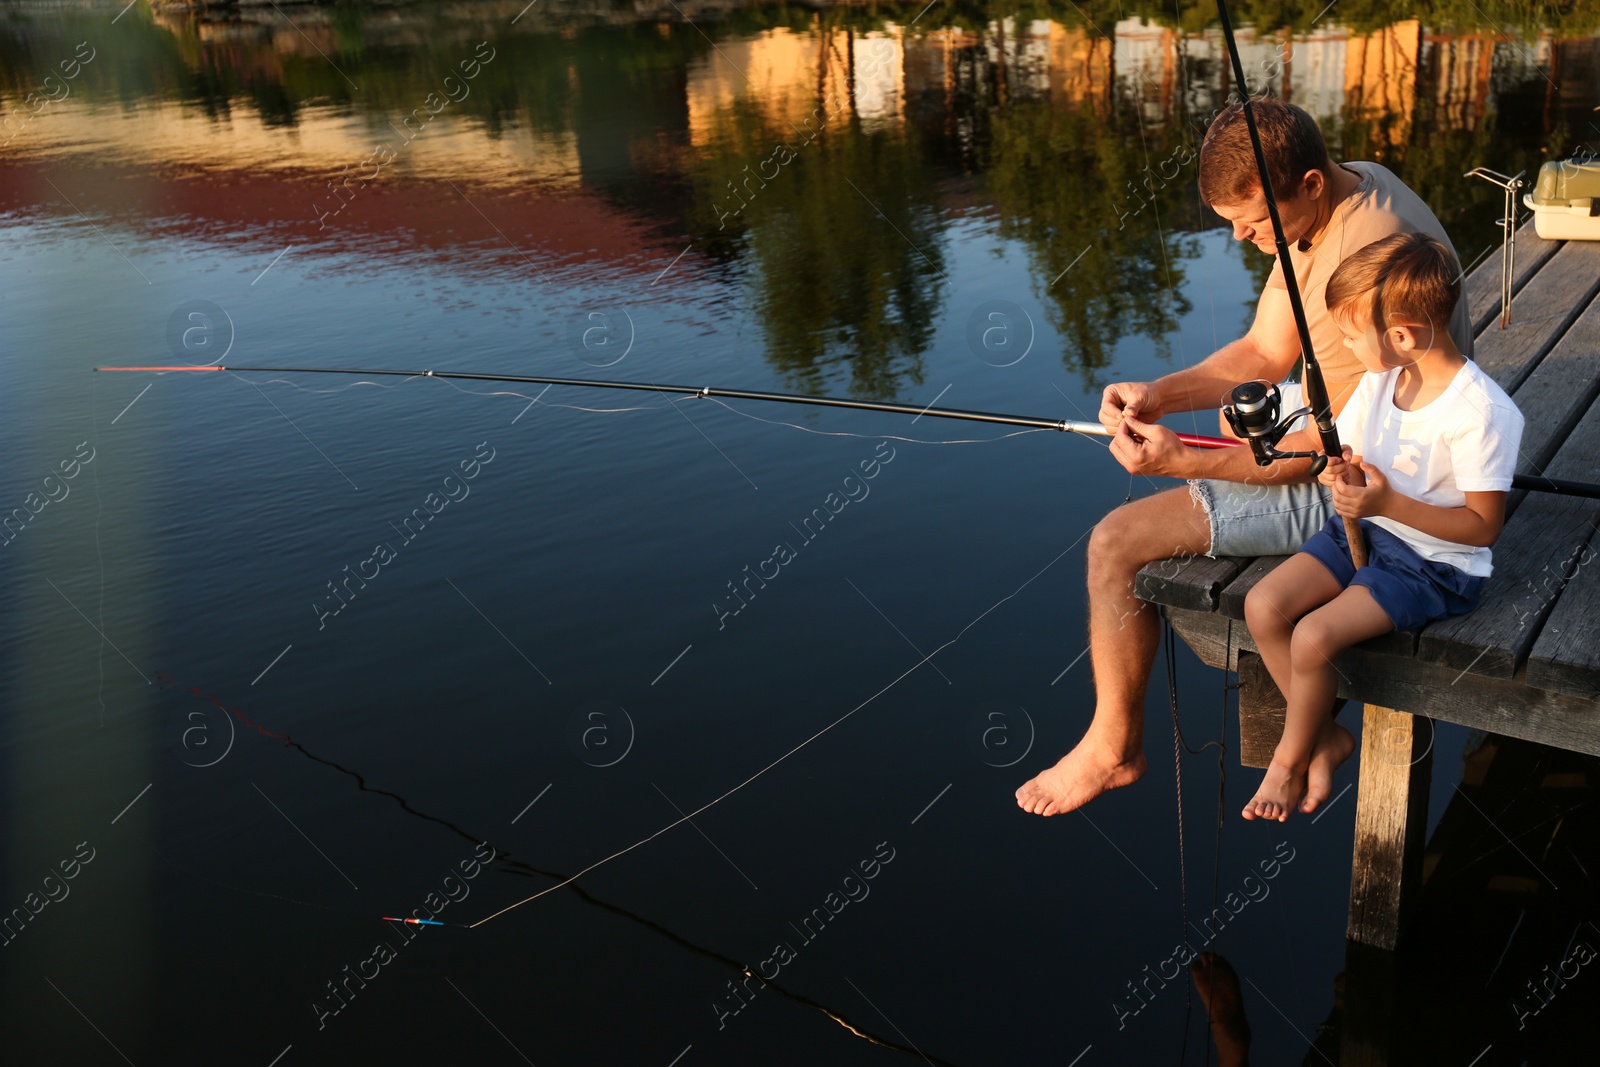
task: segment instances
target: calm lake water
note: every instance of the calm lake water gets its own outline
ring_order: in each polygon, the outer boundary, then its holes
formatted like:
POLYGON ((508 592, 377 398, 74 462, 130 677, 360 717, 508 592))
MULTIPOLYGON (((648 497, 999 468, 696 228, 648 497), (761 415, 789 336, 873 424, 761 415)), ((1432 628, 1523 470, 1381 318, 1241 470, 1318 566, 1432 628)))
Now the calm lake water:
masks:
MULTIPOLYGON (((1083 544, 1098 516, 1159 484, 1130 480, 1093 439, 902 417, 582 389, 328 375, 94 374, 119 363, 466 370, 824 393, 1062 418, 1091 418, 1105 381, 1149 378, 1198 360, 1242 330, 1267 261, 1216 230, 1193 192, 1193 145, 1229 86, 1216 29, 1168 10, 925 9, 474 3, 241 7, 212 16, 114 5, 8 5, 0 29, 0 262, 2 505, 10 513, 0 603, 0 905, 8 915, 0 1039, 10 1062, 607 1064, 1160 1063, 1203 1060, 1204 1013, 1183 979, 1149 981, 1224 894, 1251 894, 1214 941, 1247 978, 1259 1063, 1298 1062, 1331 1010, 1342 957, 1354 799, 1277 827, 1237 819, 1257 774, 1238 769, 1222 676, 1180 652, 1178 706, 1187 740, 1228 744, 1220 845, 1216 749, 1183 758, 1181 827, 1165 686, 1151 687, 1147 779, 1067 818, 1024 816, 1011 791, 1078 739, 1093 703, 1084 645, 1083 544), (402 928, 381 919, 417 914, 449 925, 402 928)), ((1469 263, 1494 246, 1501 191, 1459 176, 1480 163, 1510 173, 1600 140, 1594 27, 1334 22, 1339 10, 1246 34, 1245 63, 1323 120, 1336 155, 1384 160, 1430 200, 1469 263)), ((1463 732, 1440 729, 1435 798, 1459 782, 1463 732)), ((1172 423, 1214 433, 1205 414, 1172 423)))

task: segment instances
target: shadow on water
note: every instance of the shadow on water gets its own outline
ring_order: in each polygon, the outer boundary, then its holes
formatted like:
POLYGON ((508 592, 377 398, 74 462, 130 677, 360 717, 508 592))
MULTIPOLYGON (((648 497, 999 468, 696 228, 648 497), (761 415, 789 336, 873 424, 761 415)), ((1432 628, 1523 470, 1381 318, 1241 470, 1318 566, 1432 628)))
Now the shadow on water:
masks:
MULTIPOLYGON (((728 1000, 736 1005, 758 990, 770 989, 783 998, 820 1013, 856 1037, 876 1046, 913 1056, 940 1067, 957 1067, 946 1060, 866 1030, 844 1015, 814 999, 788 989, 773 979, 765 979, 739 960, 699 944, 642 915, 595 896, 571 875, 535 866, 494 845, 451 820, 419 810, 401 794, 369 784, 364 774, 318 755, 290 735, 277 733, 248 717, 242 709, 223 703, 220 698, 195 686, 184 686, 167 674, 158 674, 156 681, 162 690, 185 693, 207 702, 258 735, 280 741, 284 749, 292 749, 314 763, 326 766, 353 780, 359 791, 389 798, 409 816, 441 826, 471 844, 490 846, 499 873, 551 880, 553 888, 565 888, 585 904, 635 924, 697 956, 732 970, 738 977, 727 980, 728 1000)), ((321 908, 325 906, 236 886, 223 886, 235 891, 284 900, 303 906, 321 908)))

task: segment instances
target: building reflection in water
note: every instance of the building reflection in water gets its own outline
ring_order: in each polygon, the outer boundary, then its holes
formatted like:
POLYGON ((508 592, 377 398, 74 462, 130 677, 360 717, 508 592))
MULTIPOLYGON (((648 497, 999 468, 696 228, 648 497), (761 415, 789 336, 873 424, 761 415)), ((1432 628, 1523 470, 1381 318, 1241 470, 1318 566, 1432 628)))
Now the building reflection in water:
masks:
MULTIPOLYGON (((1206 121, 1233 89, 1218 31, 1130 18, 1100 26, 1005 17, 976 30, 922 18, 915 27, 862 10, 797 11, 712 4, 633 15, 579 3, 532 10, 511 26, 514 3, 461 8, 298 8, 293 26, 248 10, 222 18, 135 8, 64 98, 31 117, 0 155, 0 208, 74 216, 42 174, 70 167, 73 202, 88 215, 145 233, 223 242, 258 239, 265 231, 336 268, 344 255, 421 256, 452 267, 587 282, 599 277, 648 283, 680 251, 688 253, 651 297, 666 302, 703 280, 734 282, 768 359, 801 389, 843 384, 859 395, 889 396, 920 380, 921 358, 949 304, 950 229, 972 219, 1025 246, 1033 291, 1061 338, 1066 365, 1093 380, 1122 336, 1140 335, 1159 348, 1188 309, 1179 295, 1195 232, 1216 222, 1195 200, 1193 151, 1206 121), (434 115, 444 77, 476 52, 494 58, 434 115), (394 161, 370 182, 352 181, 381 145, 394 161), (348 191, 339 213, 329 217, 330 182, 348 191)), ((1458 178, 1477 163, 1512 172, 1600 139, 1591 109, 1600 92, 1600 51, 1592 28, 1507 36, 1495 28, 1435 30, 1412 18, 1360 30, 1326 23, 1242 33, 1243 60, 1258 81, 1317 115, 1338 155, 1383 160, 1430 200, 1469 260, 1492 243, 1499 198, 1458 178)), ((13 117, 40 77, 99 25, 71 9, 30 15, 0 31, 0 94, 13 117)))

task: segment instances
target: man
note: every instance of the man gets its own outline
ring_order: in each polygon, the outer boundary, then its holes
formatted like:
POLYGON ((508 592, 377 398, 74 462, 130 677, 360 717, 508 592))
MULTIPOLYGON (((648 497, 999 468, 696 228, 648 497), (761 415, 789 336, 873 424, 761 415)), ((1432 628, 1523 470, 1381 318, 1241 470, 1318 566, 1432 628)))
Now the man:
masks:
MULTIPOLYGON (((1293 371, 1301 351, 1281 264, 1274 266, 1247 335, 1219 349, 1200 364, 1150 382, 1117 382, 1105 388, 1099 420, 1115 434, 1110 450, 1131 474, 1188 478, 1189 488, 1168 490, 1117 509, 1098 524, 1090 538, 1087 567, 1090 649, 1098 700, 1091 725, 1074 750, 1016 791, 1019 807, 1039 815, 1073 811, 1103 793, 1139 780, 1147 767, 1142 749, 1143 699, 1159 638, 1159 615, 1134 594, 1136 574, 1145 564, 1177 555, 1246 556, 1292 553, 1333 514, 1324 491, 1311 478, 1308 459, 1256 467, 1249 447, 1211 450, 1189 448, 1156 421, 1168 414, 1214 408, 1235 385, 1257 378, 1280 383, 1293 371)), ((1425 232, 1455 251, 1432 210, 1389 171, 1375 163, 1333 164, 1314 120, 1304 110, 1269 97, 1251 102, 1316 352, 1337 417, 1363 372, 1325 307, 1324 286, 1341 259, 1373 241, 1400 232, 1425 232)), ((1199 189, 1205 202, 1233 227, 1233 237, 1275 255, 1275 239, 1241 105, 1224 109, 1207 131, 1199 157, 1199 189)), ((1462 300, 1448 329, 1462 353, 1472 355, 1470 318, 1462 300)), ((1338 760, 1314 757, 1309 772, 1311 786, 1324 793, 1338 760)), ((1285 450, 1319 449, 1314 432, 1298 431, 1283 442, 1285 450)), ((1282 386, 1285 413, 1302 405, 1299 386, 1282 386)))

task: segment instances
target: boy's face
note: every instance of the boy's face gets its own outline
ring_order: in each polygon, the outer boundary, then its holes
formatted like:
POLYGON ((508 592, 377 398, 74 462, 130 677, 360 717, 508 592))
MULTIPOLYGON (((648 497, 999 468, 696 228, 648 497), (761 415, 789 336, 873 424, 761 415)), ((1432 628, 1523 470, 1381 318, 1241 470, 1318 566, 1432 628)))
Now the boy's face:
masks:
MULTIPOLYGON (((1248 200, 1211 204, 1212 209, 1231 225, 1234 239, 1251 243, 1266 255, 1276 254, 1276 240, 1265 195, 1258 188, 1248 200)), ((1319 202, 1326 186, 1321 171, 1309 171, 1293 198, 1279 198, 1278 206, 1280 218, 1286 235, 1291 242, 1299 241, 1307 236, 1318 221, 1319 202)))
POLYGON ((1408 366, 1416 361, 1418 354, 1416 350, 1417 332, 1412 326, 1397 324, 1379 332, 1373 319, 1370 301, 1360 301, 1354 306, 1343 307, 1332 316, 1342 335, 1344 345, 1352 351, 1368 373, 1383 373, 1395 368, 1408 366))

